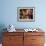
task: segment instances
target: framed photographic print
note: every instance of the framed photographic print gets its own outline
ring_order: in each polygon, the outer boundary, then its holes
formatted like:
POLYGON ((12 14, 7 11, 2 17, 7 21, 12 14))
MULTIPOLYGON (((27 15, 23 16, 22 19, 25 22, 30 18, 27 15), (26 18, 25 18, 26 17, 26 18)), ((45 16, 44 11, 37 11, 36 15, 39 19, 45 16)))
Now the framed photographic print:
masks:
POLYGON ((17 20, 19 21, 26 22, 30 22, 35 21, 35 8, 33 7, 18 7, 17 10, 17 20))

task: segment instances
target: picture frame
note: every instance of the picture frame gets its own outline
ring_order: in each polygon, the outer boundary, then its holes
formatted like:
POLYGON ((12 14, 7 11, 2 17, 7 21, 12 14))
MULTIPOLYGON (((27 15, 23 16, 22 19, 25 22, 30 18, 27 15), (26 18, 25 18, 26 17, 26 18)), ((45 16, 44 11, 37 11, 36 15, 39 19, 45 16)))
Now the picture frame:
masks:
POLYGON ((31 22, 35 21, 35 7, 18 7, 17 10, 17 20, 23 22, 31 22))

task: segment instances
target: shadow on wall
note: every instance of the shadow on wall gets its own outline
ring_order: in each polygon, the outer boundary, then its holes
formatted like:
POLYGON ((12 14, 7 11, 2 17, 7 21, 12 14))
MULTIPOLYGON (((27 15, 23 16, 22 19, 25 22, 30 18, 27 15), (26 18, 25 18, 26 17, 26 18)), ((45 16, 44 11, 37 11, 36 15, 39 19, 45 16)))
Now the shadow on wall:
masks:
POLYGON ((6 32, 6 26, 4 24, 0 24, 0 43, 2 43, 2 38, 3 34, 1 33, 6 32), (5 30, 4 31, 4 29, 5 29, 5 30))

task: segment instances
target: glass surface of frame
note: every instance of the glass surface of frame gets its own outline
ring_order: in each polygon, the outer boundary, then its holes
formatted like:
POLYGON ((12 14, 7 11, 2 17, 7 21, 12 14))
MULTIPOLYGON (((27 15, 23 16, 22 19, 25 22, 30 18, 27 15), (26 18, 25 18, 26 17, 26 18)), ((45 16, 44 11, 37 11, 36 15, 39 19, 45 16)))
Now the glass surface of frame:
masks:
POLYGON ((23 22, 30 22, 35 21, 35 8, 33 7, 18 7, 17 10, 17 20, 23 22))

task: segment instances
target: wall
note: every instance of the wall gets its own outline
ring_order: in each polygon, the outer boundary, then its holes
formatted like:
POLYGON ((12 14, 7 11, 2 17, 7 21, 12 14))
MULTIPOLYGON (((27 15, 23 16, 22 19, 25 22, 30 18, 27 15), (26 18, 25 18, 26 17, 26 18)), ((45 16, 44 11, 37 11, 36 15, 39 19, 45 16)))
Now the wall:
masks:
POLYGON ((2 24, 6 26, 10 24, 12 24, 17 28, 27 28, 31 27, 29 28, 34 27, 40 27, 38 26, 45 28, 46 28, 46 4, 45 6, 46 2, 45 0, 16 0, 18 1, 14 0, 1 0, 1 9, 0 22, 0 26, 2 24), (35 22, 17 22, 17 7, 24 7, 22 6, 29 7, 27 6, 31 7, 35 7, 35 22))

